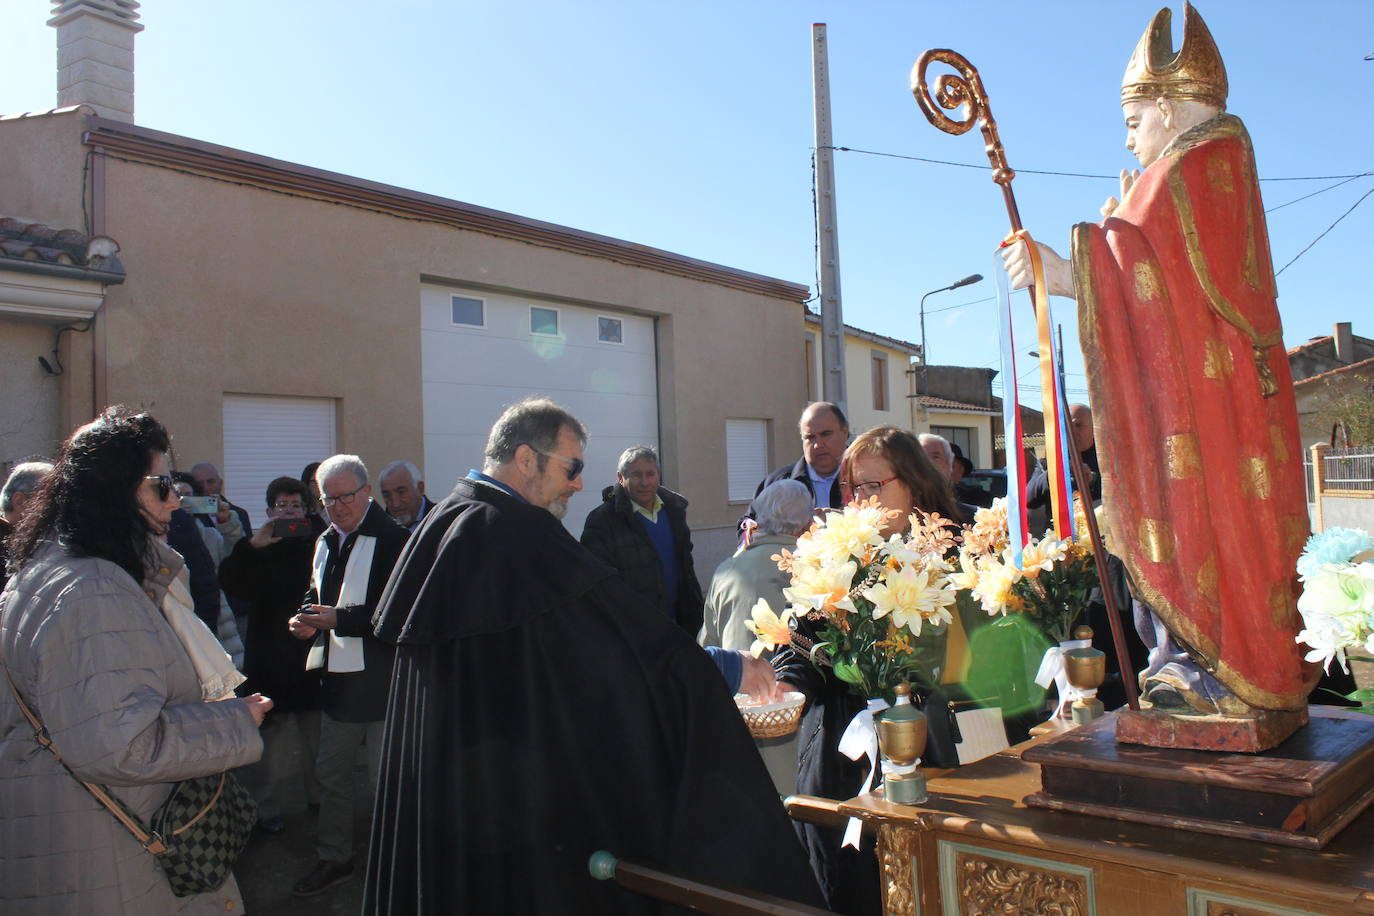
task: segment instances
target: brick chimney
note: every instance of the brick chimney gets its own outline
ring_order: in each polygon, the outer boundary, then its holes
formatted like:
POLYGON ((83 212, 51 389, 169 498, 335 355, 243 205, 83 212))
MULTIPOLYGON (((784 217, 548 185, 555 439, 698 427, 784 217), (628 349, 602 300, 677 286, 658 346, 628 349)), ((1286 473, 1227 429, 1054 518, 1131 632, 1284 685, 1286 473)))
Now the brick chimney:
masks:
POLYGON ((135 0, 51 0, 55 8, 54 14, 47 24, 57 29, 58 108, 86 104, 103 117, 130 122, 134 122, 134 36, 145 27, 137 22, 140 3, 135 0))
POLYGON ((1335 349, 1335 356, 1338 361, 1344 364, 1349 364, 1355 361, 1354 352, 1354 345, 1351 322, 1340 322, 1335 324, 1333 337, 1335 349))

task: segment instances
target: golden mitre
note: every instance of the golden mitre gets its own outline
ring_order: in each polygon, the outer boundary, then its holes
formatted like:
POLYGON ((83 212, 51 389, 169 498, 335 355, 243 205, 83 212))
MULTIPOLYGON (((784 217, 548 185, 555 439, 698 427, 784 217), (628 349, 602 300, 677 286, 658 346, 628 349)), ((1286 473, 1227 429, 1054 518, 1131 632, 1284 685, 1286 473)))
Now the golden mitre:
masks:
POLYGON ((1122 102, 1162 97, 1203 102, 1224 109, 1228 91, 1228 82, 1223 62, 1209 30, 1193 6, 1184 1, 1184 25, 1181 46, 1177 53, 1172 50, 1171 11, 1167 6, 1157 12, 1133 52, 1124 75, 1121 96, 1122 102))

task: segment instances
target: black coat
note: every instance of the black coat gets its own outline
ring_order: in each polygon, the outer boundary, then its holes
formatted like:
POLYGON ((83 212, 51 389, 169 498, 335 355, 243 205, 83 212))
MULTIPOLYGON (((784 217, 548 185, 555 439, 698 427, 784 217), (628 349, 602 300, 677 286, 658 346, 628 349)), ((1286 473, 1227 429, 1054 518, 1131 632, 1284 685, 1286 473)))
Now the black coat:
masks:
MULTIPOLYGON (((1048 507, 1051 503, 1049 481, 1047 472, 1048 458, 1039 461, 1039 474, 1033 468, 1026 484, 1027 508, 1048 507)), ((1101 499, 1101 478, 1095 444, 1079 454, 1086 470, 1090 472, 1090 494, 1094 502, 1101 499)), ((1070 490, 1075 492, 1077 488, 1070 468, 1070 490)), ((1009 490, 1015 486, 1009 482, 1009 490)))
MULTIPOLYGON (((813 499, 817 498, 805 458, 798 460, 795 464, 777 469, 764 478, 757 487, 755 494, 756 498, 768 486, 780 480, 789 479, 797 480, 803 483, 812 494, 813 499)), ((827 496, 826 505, 832 508, 840 508, 845 505, 841 495, 838 473, 831 484, 831 491, 827 496)))
POLYGON ((217 634, 220 611, 220 596, 214 560, 205 545, 194 517, 183 510, 177 509, 171 513, 167 533, 167 543, 185 559, 189 578, 189 589, 193 598, 195 615, 204 622, 212 634, 217 634))
POLYGON ((242 693, 260 692, 274 700, 274 711, 291 712, 319 709, 320 670, 306 671, 305 664, 310 642, 295 638, 288 630, 288 621, 297 612, 309 587, 314 543, 311 538, 286 538, 260 549, 252 547, 249 537, 243 537, 221 564, 219 575, 220 584, 228 596, 239 598, 250 606, 248 631, 244 634, 244 674, 248 679, 241 689, 242 693))
POLYGON ((676 608, 666 609, 667 597, 660 557, 643 523, 639 521, 628 493, 620 484, 603 489, 603 504, 592 510, 585 521, 581 542, 594 555, 618 571, 634 591, 641 595, 650 607, 669 612, 679 625, 695 638, 703 623, 704 596, 693 565, 691 533, 686 520, 687 499, 663 487, 657 491, 663 511, 667 513, 675 545, 678 577, 678 592, 676 608))
POLYGON ((819 906, 820 897, 774 788, 716 668, 688 635, 637 598, 613 571, 587 552, 550 513, 486 485, 461 479, 454 492, 431 511, 407 547, 377 614, 377 635, 398 644, 371 837, 363 910, 366 914, 468 913, 633 914, 666 912, 665 906, 588 875, 588 857, 601 849, 702 880, 747 888, 819 906))
MULTIPOLYGON (((365 604, 337 607, 337 620, 334 632, 341 637, 360 637, 364 639, 363 654, 365 669, 357 672, 328 672, 327 667, 329 641, 327 633, 317 633, 316 642, 326 646, 326 664, 322 679, 321 706, 334 719, 349 722, 373 722, 383 719, 386 707, 386 695, 393 659, 393 648, 374 637, 371 621, 392 570, 408 539, 408 532, 373 501, 356 531, 357 535, 373 536, 377 539, 369 574, 365 604)), ((324 602, 312 583, 306 592, 302 607, 314 604, 332 605, 339 592, 346 562, 338 562, 323 583, 324 602)), ((339 533, 331 526, 320 538, 332 553, 340 549, 339 533)))

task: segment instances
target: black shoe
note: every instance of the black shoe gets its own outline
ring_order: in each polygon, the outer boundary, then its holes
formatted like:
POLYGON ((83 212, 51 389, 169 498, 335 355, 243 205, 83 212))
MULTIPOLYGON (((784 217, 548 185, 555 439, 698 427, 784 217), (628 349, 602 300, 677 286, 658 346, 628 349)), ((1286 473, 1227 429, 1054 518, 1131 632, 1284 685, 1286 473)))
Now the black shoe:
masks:
POLYGON ((285 820, 283 815, 277 815, 259 819, 256 823, 257 829, 265 834, 274 835, 280 834, 285 829, 285 820))
POLYGON ((354 868, 351 863, 319 861, 312 871, 294 885, 292 894, 299 897, 313 896, 348 880, 353 874, 354 868))

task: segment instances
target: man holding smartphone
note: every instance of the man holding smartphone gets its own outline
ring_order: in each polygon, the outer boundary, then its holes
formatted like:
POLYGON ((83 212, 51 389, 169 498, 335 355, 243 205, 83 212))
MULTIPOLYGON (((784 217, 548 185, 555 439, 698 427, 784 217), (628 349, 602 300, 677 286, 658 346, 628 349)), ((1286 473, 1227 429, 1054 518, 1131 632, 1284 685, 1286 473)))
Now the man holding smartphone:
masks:
POLYGON ((315 768, 321 791, 317 846, 319 862, 292 888, 295 896, 312 896, 348 879, 352 874, 355 793, 354 765, 360 748, 366 746, 371 787, 376 787, 383 727, 394 648, 373 636, 371 618, 409 534, 371 499, 368 469, 356 455, 336 455, 324 461, 316 472, 322 502, 332 524, 316 542, 310 586, 301 610, 290 621, 290 632, 300 640, 313 640, 305 666, 322 670, 320 746, 315 768))

